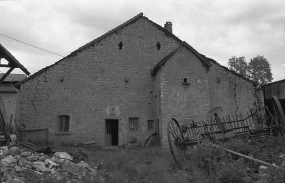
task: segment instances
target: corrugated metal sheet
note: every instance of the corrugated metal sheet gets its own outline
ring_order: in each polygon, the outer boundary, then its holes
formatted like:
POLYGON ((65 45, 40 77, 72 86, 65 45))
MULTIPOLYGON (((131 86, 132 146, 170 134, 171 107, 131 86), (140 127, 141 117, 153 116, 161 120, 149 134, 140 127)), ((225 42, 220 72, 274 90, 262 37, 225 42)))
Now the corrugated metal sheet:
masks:
POLYGON ((278 99, 285 99, 285 80, 282 80, 280 81, 268 84, 263 86, 264 87, 264 91, 265 99, 271 99, 273 95, 274 96, 277 96, 278 99))

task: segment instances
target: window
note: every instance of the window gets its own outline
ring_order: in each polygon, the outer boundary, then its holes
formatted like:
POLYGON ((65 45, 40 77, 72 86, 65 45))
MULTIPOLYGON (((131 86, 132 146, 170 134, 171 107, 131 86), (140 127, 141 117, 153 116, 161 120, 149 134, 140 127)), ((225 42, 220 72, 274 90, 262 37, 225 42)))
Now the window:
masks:
POLYGON ((121 48, 122 50, 123 45, 121 41, 118 45, 120 50, 121 48))
POLYGON ((182 80, 182 84, 185 85, 189 85, 190 84, 188 78, 186 77, 185 76, 182 80))
POLYGON ((160 42, 157 42, 157 46, 156 44, 157 50, 160 50, 161 44, 160 46, 160 42))
POLYGON ((66 115, 61 115, 59 116, 58 117, 58 132, 62 132, 67 133, 69 132, 69 126, 70 116, 66 115))
POLYGON ((154 129, 154 120, 148 120, 148 121, 147 125, 148 123, 147 128, 149 131, 154 129))
POLYGON ((129 129, 133 131, 137 131, 139 126, 139 118, 129 118, 129 129))

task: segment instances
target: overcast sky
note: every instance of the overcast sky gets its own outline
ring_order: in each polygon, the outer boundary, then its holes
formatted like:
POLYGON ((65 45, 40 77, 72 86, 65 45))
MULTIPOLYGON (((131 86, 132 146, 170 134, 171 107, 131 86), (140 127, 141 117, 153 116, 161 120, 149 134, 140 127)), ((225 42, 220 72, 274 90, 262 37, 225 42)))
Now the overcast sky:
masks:
MULTIPOLYGON (((31 1, 27 0, 0 0, 0 34, 2 34, 39 47, 61 55, 66 56, 76 49, 98 37, 142 12, 146 17, 162 26, 167 21, 171 21, 173 25, 173 33, 182 40, 187 42, 199 52, 217 61, 222 65, 227 66, 228 60, 232 56, 245 56, 248 63, 254 56, 263 55, 271 64, 274 81, 282 79, 285 79, 285 0, 171 0, 86 0, 82 1, 78 0, 35 0, 31 1)), ((52 64, 62 58, 62 57, 28 46, 0 35, 0 43, 14 55, 32 74, 45 67, 52 64)), ((23 73, 16 69, 14 73, 23 73)), ((1 67, 0 71, 5 71, 1 67)))

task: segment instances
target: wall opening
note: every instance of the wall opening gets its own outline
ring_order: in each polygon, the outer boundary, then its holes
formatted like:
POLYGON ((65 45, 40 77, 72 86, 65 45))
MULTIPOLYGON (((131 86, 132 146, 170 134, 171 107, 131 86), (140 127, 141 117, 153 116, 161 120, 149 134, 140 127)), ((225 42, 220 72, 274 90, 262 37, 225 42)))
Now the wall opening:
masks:
POLYGON ((118 133, 119 135, 119 129, 118 127, 119 123, 117 119, 106 119, 105 122, 105 145, 108 146, 118 146, 119 138, 118 133))
POLYGON ((161 44, 160 46, 160 42, 157 42, 156 46, 158 51, 159 49, 160 51, 161 44))
POLYGON ((122 50, 123 45, 121 41, 118 45, 120 50, 121 48, 122 50))

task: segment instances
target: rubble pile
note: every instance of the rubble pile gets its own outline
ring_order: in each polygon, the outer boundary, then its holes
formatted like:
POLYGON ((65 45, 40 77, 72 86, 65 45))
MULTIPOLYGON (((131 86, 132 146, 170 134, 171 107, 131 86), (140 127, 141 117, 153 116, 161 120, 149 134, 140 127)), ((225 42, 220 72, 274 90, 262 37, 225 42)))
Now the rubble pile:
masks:
POLYGON ((9 148, 5 146, 0 147, 1 165, 1 181, 9 183, 16 182, 14 183, 47 182, 84 182, 88 180, 92 182, 95 178, 97 174, 97 167, 90 165, 83 161, 78 162, 80 163, 74 163, 76 162, 72 156, 65 152, 57 152, 52 155, 47 155, 43 153, 31 152, 23 148, 17 147, 13 147, 9 148))

